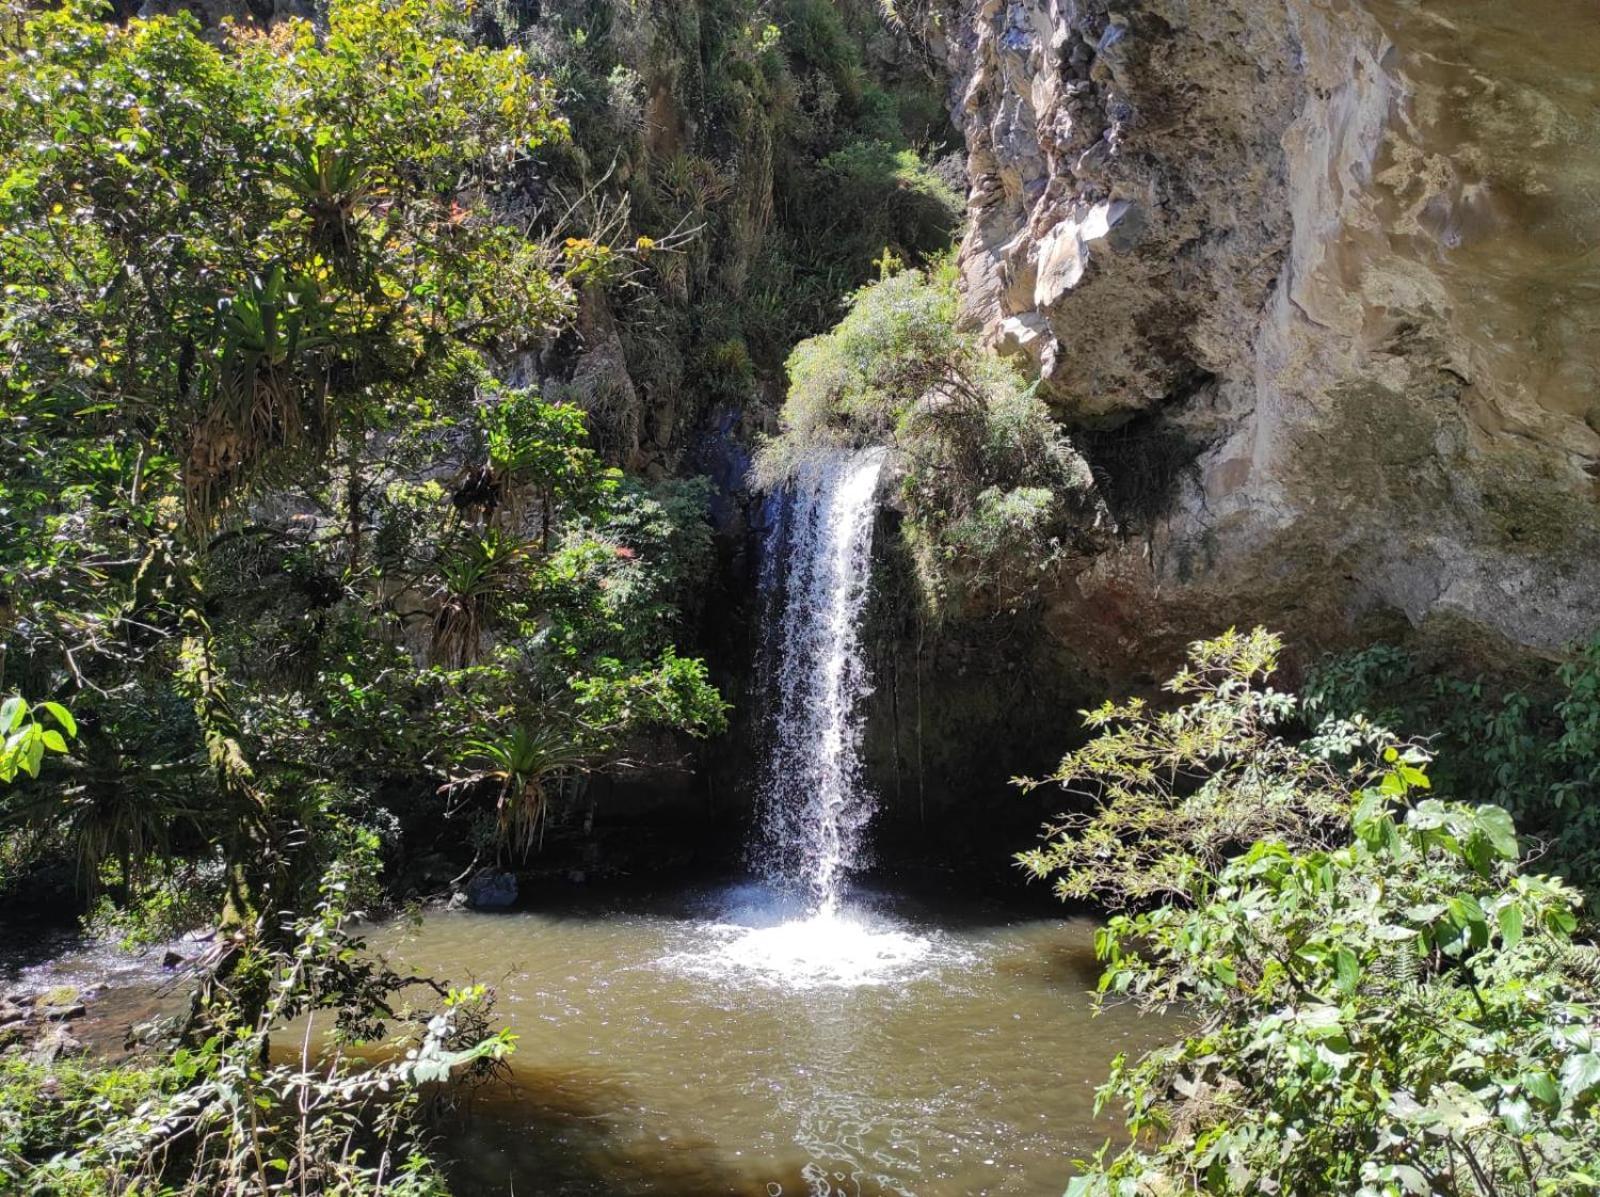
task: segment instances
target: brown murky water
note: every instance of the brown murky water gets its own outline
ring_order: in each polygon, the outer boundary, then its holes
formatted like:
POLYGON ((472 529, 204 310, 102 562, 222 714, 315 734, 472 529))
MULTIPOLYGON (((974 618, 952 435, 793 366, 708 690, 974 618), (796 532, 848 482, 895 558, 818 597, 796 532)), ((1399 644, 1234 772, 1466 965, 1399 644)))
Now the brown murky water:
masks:
POLYGON ((633 899, 560 912, 431 914, 419 927, 389 926, 371 938, 396 961, 460 983, 475 978, 498 987, 498 1014, 520 1035, 512 1089, 480 1100, 472 1118, 444 1140, 460 1190, 476 1194, 922 1194, 1052 1194, 1064 1189, 1074 1157, 1090 1153, 1116 1129, 1111 1117, 1093 1118, 1093 1093, 1114 1054, 1145 1048, 1162 1036, 1159 1024, 1123 1008, 1092 1018, 1092 923, 866 900, 834 920, 808 922, 760 889, 745 887, 659 900, 633 899))
MULTIPOLYGON (((1169 1038, 1172 1028, 1122 1007, 1093 1016, 1093 922, 1033 916, 965 901, 920 902, 857 894, 834 919, 814 919, 758 886, 661 894, 584 895, 533 912, 443 912, 367 929, 369 943, 396 964, 459 984, 482 980, 498 991, 497 1017, 519 1035, 510 1086, 478 1094, 468 1116, 452 1121, 439 1142, 462 1197, 609 1197, 616 1194, 770 1197, 1061 1193, 1072 1173, 1072 1159, 1090 1154, 1118 1130, 1114 1117, 1093 1118, 1093 1096, 1113 1057, 1169 1038)), ((25 969, 0 959, 8 983, 35 990, 68 983, 95 995, 76 1032, 98 1053, 116 1054, 129 1023, 182 1007, 186 988, 151 953, 138 958, 81 944, 25 969)))

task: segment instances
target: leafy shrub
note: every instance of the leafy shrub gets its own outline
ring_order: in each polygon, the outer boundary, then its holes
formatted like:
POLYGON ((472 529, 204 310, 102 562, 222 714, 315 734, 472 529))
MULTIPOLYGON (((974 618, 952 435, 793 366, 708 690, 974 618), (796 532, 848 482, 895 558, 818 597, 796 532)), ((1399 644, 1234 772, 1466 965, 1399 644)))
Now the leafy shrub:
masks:
POLYGON ((1168 901, 1116 915, 1097 936, 1101 1000, 1129 998, 1154 1009, 1179 1004, 1194 1030, 1135 1061, 1119 1056, 1097 1103, 1122 1103, 1133 1142, 1116 1154, 1106 1147, 1067 1188, 1071 1197, 1184 1193, 1479 1197, 1501 1194, 1594 1194, 1600 1184, 1600 951, 1573 941, 1580 898, 1562 882, 1522 872, 1513 821, 1502 808, 1428 799, 1427 753, 1360 722, 1329 724, 1303 744, 1285 738, 1297 701, 1266 688, 1280 645, 1261 631, 1193 646, 1190 666, 1167 687, 1186 701, 1157 715, 1135 701, 1090 716, 1099 735, 1062 765, 1062 780, 1104 779, 1095 811, 1050 830, 1051 847, 1023 858, 1037 874, 1063 869, 1062 891, 1080 895, 1110 884, 1113 899, 1168 901), (1126 870, 1155 869, 1154 885, 1126 870))
POLYGON ((67 1065, 45 1069, 11 1057, 0 1062, 0 1179, 30 1186, 27 1191, 72 1194, 153 1192, 213 1197, 300 1191, 342 1195, 381 1193, 421 1197, 446 1191, 426 1148, 421 1097, 447 1083, 480 1080, 494 1074, 514 1043, 511 1035, 488 1027, 488 992, 480 987, 452 991, 424 978, 402 976, 373 961, 341 927, 353 913, 346 896, 352 870, 340 867, 324 877, 318 909, 294 922, 287 949, 245 963, 269 978, 271 997, 257 1019, 177 1052, 170 1061, 99 1067, 67 1065), (296 1017, 306 1020, 302 1052, 274 1064, 268 1050, 271 1036, 296 1017), (398 998, 418 985, 436 998, 437 1009, 412 1010, 398 998), (363 1044, 383 1049, 378 1062, 359 1058, 352 1049, 363 1044))
MULTIPOLYGON (((853 233, 858 237, 879 233, 885 244, 891 240, 900 248, 925 256, 945 249, 964 209, 964 199, 912 148, 897 148, 886 140, 858 138, 822 158, 821 164, 831 203, 862 213, 870 228, 853 233)), ((884 124, 893 124, 893 108, 885 96, 884 124)))
POLYGON ((124 950, 134 950, 169 941, 213 924, 224 898, 224 872, 220 861, 186 861, 171 861, 160 873, 135 889, 122 891, 116 900, 103 894, 84 921, 87 930, 100 937, 113 940, 124 950))
POLYGON ((1496 803, 1511 812, 1525 838, 1543 853, 1545 866, 1570 878, 1593 898, 1600 897, 1600 639, 1575 647, 1555 671, 1514 684, 1482 677, 1466 678, 1427 665, 1399 646, 1383 644, 1324 660, 1310 671, 1306 685, 1306 710, 1313 718, 1341 714, 1357 708, 1371 709, 1385 723, 1413 735, 1426 732, 1439 757, 1435 772, 1439 785, 1463 800, 1496 803))
MULTIPOLYGON (((1329 738, 1305 747, 1286 739, 1299 705, 1295 696, 1270 687, 1282 641, 1260 628, 1245 635, 1234 631, 1190 647, 1188 665, 1162 686, 1181 703, 1164 711, 1137 697, 1084 712, 1085 726, 1095 734, 1084 747, 1068 753, 1049 780, 1092 802, 1088 811, 1068 815, 1046 829, 1047 845, 1020 855, 1019 862, 1037 878, 1056 877, 1055 890, 1062 899, 1090 899, 1114 909, 1162 900, 1187 900, 1229 859, 1263 839, 1302 848, 1328 847, 1340 837, 1351 803, 1348 775, 1318 749, 1336 743, 1347 749, 1388 744, 1393 737, 1362 722, 1329 729, 1329 738)), ((1027 781, 1030 790, 1045 782, 1027 781)))
POLYGON ((1005 362, 982 350, 972 335, 958 331, 954 266, 946 260, 929 272, 901 270, 855 292, 846 315, 833 330, 799 345, 789 359, 790 386, 780 435, 762 444, 753 475, 763 487, 779 486, 808 455, 872 443, 893 443, 903 464, 901 491, 924 590, 935 609, 967 602, 1008 605, 1024 599, 1066 559, 1087 549, 1108 523, 1086 465, 1042 403, 1005 362))

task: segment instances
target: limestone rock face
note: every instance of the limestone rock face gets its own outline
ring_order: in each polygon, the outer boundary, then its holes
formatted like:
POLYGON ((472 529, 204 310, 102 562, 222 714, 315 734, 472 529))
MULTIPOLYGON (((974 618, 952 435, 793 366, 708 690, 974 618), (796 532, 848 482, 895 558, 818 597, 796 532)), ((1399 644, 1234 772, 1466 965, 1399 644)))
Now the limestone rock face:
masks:
POLYGON ((1578 0, 1454 0, 965 0, 934 20, 932 45, 951 70, 950 104, 969 141, 969 226, 960 253, 965 318, 999 351, 1027 359, 1062 419, 1080 434, 1113 499, 1122 492, 1124 539, 1056 598, 1051 621, 1109 667, 1171 654, 1173 643, 1239 621, 1266 620, 1312 645, 1335 643, 1377 617, 1470 633, 1501 646, 1552 653, 1600 624, 1600 73, 1600 12, 1578 0))

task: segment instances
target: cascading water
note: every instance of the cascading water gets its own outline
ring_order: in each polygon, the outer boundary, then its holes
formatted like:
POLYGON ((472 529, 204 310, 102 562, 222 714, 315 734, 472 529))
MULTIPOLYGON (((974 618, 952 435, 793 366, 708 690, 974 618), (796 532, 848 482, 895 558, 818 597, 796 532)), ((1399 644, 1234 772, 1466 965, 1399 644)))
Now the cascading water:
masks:
POLYGON ((764 548, 761 580, 765 605, 762 653, 770 709, 761 835, 755 862, 768 879, 789 887, 805 887, 815 913, 826 916, 838 911, 842 883, 857 861, 861 833, 873 807, 860 778, 861 702, 871 691, 858 628, 869 590, 876 491, 885 453, 878 448, 816 460, 802 467, 791 486, 774 496, 764 548))
POLYGON ((803 468, 790 486, 770 498, 760 581, 764 606, 758 684, 767 697, 766 767, 762 780, 763 815, 752 860, 767 885, 748 888, 716 925, 717 944, 711 955, 695 949, 670 958, 672 966, 721 979, 733 975, 757 978, 785 988, 849 987, 905 981, 953 955, 936 951, 935 942, 859 902, 844 903, 845 881, 860 862, 861 835, 874 804, 860 777, 861 703, 871 689, 858 627, 869 595, 876 490, 886 451, 873 449, 816 460, 803 468))
POLYGON ((765 883, 736 890, 707 929, 711 936, 662 961, 669 968, 721 981, 748 977, 786 989, 837 988, 904 982, 960 960, 960 952, 936 937, 915 933, 859 895, 847 904, 844 883, 860 862, 861 836, 874 804, 861 778, 862 702, 872 691, 859 630, 870 589, 875 496, 886 452, 878 448, 813 460, 785 489, 769 496, 760 580, 763 609, 757 684, 767 703, 761 819, 751 861, 765 883))

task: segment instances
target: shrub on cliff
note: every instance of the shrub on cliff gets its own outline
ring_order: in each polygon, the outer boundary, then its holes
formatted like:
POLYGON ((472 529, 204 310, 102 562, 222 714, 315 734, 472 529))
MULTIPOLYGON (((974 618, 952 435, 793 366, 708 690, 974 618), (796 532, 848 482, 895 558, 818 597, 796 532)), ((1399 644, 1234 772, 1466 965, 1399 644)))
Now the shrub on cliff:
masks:
POLYGON ((894 271, 856 292, 843 319, 830 331, 800 344, 788 360, 790 386, 780 434, 764 443, 757 457, 756 481, 766 487, 780 485, 806 456, 872 443, 890 443, 898 451, 907 530, 925 591, 936 609, 971 602, 1005 606, 1022 600, 1071 555, 1085 550, 1108 526, 1087 465, 1047 409, 1008 363, 984 351, 974 336, 958 329, 954 265, 946 259, 929 270, 894 271))
POLYGON ((1061 780, 1105 782, 1093 813, 1050 829, 1051 844, 1022 858, 1040 876, 1059 872, 1066 893, 1108 892, 1138 905, 1098 933, 1102 1000, 1130 998, 1150 1008, 1180 1007, 1194 1028, 1177 1042, 1133 1060, 1119 1057, 1097 1101, 1122 1103, 1133 1143, 1116 1154, 1105 1148, 1067 1188, 1071 1197, 1153 1194, 1413 1195, 1594 1194, 1600 1184, 1600 953, 1573 940, 1580 898, 1560 881, 1523 872, 1514 824, 1504 810, 1428 798, 1427 755, 1363 723, 1331 724, 1302 744, 1284 734, 1297 700, 1264 687, 1276 664, 1277 640, 1261 631, 1194 646, 1191 665, 1168 687, 1186 701, 1158 714, 1135 702, 1091 715, 1097 738, 1064 762, 1061 780))

